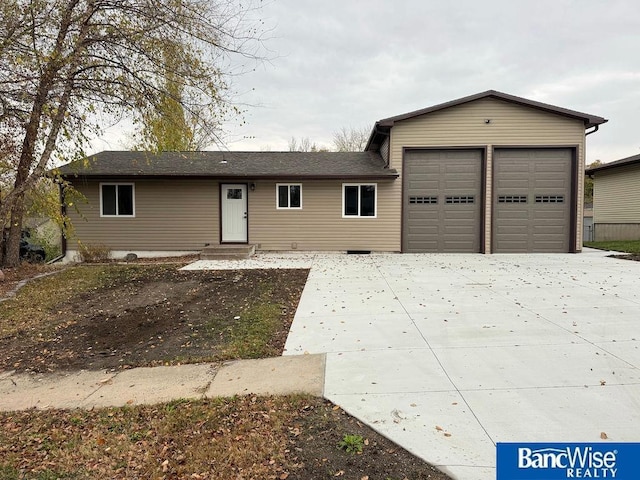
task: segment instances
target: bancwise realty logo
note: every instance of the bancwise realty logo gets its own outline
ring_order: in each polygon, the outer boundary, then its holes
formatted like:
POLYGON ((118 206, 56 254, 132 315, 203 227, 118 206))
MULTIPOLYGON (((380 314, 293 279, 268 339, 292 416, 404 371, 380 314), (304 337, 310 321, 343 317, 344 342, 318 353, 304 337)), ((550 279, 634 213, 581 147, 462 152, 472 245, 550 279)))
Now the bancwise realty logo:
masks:
POLYGON ((546 480, 569 479, 602 479, 635 480, 640 479, 640 443, 575 443, 571 444, 553 443, 497 443, 497 480, 546 480))

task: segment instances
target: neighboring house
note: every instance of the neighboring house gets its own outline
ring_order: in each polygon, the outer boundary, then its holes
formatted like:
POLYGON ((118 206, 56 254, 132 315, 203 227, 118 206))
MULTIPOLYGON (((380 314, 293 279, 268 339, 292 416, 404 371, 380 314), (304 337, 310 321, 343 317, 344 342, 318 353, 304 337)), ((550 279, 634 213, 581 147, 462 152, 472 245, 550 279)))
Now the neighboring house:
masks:
MULTIPOLYGON (((578 252, 582 245, 582 173, 584 169, 585 129, 597 130, 603 118, 494 91, 489 91, 376 122, 364 152, 347 153, 325 152, 176 152, 156 154, 141 152, 104 152, 61 168, 61 172, 89 201, 80 206, 82 217, 70 211, 77 238, 87 244, 106 244, 118 255, 133 252, 143 256, 198 251, 207 244, 250 243, 263 250, 434 252, 502 253, 507 252, 578 252)), ((78 244, 70 240, 69 255, 74 254, 78 244)))
POLYGON ((60 250, 62 243, 62 233, 60 228, 54 220, 42 215, 31 215, 24 218, 23 229, 28 230, 33 238, 34 236, 37 242, 46 242, 47 245, 51 247, 60 250))
POLYGON ((586 174, 593 178, 594 184, 593 205, 594 241, 627 240, 640 240, 640 154, 630 157, 597 166, 586 170, 586 174))
POLYGON ((585 203, 583 209, 583 242, 588 242, 593 241, 593 203, 585 203))

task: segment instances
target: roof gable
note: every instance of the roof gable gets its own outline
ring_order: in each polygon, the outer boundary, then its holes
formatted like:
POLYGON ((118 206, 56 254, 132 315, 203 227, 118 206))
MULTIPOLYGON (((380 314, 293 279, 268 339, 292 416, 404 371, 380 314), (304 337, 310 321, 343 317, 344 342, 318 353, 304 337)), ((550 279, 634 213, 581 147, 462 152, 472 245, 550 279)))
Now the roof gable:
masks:
POLYGON ((388 135, 391 128, 395 123, 436 112, 486 98, 492 98, 507 102, 582 121, 586 128, 595 127, 608 121, 601 117, 556 106, 504 93, 494 90, 489 90, 483 92, 436 105, 380 120, 375 124, 366 148, 368 150, 375 150, 375 146, 380 144, 382 137, 388 135))
POLYGON ((493 90, 489 90, 484 92, 443 103, 411 112, 383 119, 378 122, 379 126, 392 126, 396 122, 460 105, 484 98, 493 98, 525 106, 568 117, 581 120, 585 123, 585 129, 608 122, 604 118, 564 108, 511 95, 493 90))

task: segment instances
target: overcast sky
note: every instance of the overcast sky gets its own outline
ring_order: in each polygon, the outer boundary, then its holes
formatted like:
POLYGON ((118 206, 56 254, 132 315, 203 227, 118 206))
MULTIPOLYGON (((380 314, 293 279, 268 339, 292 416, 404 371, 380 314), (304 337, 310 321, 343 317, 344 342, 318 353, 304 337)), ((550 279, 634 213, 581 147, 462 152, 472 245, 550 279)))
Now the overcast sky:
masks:
MULTIPOLYGON (((640 0, 486 0, 482 1, 388 0, 273 0, 262 7, 262 17, 271 29, 266 45, 273 60, 234 80, 239 100, 248 106, 243 127, 236 121, 225 125, 229 134, 226 147, 231 150, 287 150, 290 137, 308 137, 319 145, 331 146, 333 132, 344 126, 370 126, 377 120, 491 89, 608 118, 609 122, 587 138, 587 164, 596 159, 610 161, 640 153, 640 0)), ((111 135, 109 142, 97 148, 123 148, 111 135)))

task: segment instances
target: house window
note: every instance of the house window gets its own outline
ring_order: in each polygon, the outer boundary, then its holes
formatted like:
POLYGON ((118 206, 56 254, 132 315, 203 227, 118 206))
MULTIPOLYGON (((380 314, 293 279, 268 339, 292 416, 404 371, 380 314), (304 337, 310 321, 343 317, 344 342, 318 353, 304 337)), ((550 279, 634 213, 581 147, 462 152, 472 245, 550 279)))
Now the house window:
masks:
POLYGON ((498 203, 527 203, 527 196, 525 195, 501 195, 503 196, 498 196, 498 203))
POLYGON ((276 184, 276 203, 278 209, 302 209, 302 203, 301 184, 276 184))
POLYGON ((412 204, 437 204, 438 202, 438 197, 436 196, 410 196, 409 199, 409 203, 412 204))
POLYGON ((376 218, 377 192, 377 184, 343 184, 343 217, 361 217, 376 218))
POLYGON ((474 196, 446 196, 445 199, 445 203, 448 204, 471 204, 475 203, 475 199, 474 196))
POLYGON ((117 217, 115 216, 131 217, 135 216, 134 203, 134 184, 131 183, 127 184, 117 183, 119 184, 110 184, 102 183, 100 186, 100 194, 101 216, 106 217, 117 217))
POLYGON ((227 199, 231 199, 235 200, 236 199, 241 200, 242 198, 242 189, 227 188, 227 199))
POLYGON ((535 198, 535 203, 564 203, 564 195, 536 195, 535 198))

